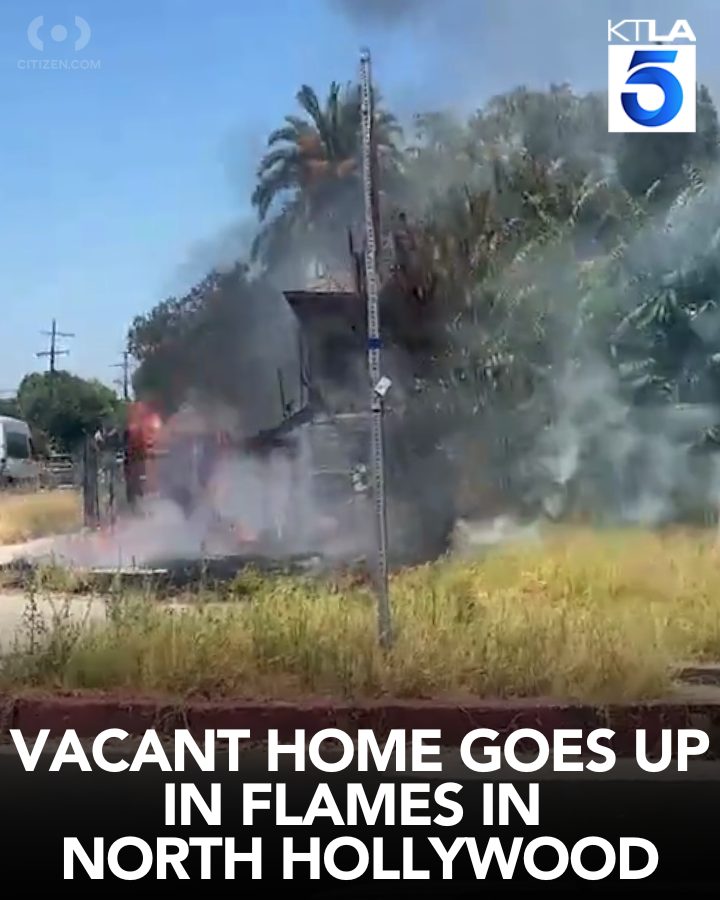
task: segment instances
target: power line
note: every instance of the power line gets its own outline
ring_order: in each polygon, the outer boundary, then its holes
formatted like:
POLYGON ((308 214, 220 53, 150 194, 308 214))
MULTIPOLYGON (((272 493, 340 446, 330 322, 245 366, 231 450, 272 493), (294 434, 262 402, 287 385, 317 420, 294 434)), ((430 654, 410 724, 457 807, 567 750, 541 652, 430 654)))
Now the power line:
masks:
POLYGON ((49 370, 52 374, 56 372, 56 362, 58 357, 69 354, 70 351, 66 349, 59 349, 57 346, 57 339, 61 337, 68 338, 76 336, 72 333, 65 333, 57 331, 57 322, 53 318, 51 331, 42 331, 40 333, 50 337, 50 345, 48 350, 36 353, 37 358, 49 358, 49 370))
POLYGON ((130 355, 129 351, 124 351, 122 355, 122 362, 114 364, 110 367, 115 368, 122 368, 122 379, 117 379, 115 383, 121 385, 123 394, 123 399, 127 401, 130 400, 130 355))

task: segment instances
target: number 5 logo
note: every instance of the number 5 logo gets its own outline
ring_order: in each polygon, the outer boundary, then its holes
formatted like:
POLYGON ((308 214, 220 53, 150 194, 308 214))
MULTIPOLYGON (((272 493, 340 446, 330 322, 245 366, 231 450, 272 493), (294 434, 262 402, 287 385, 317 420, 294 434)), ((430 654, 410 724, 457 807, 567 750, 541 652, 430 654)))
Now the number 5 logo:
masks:
POLYGON ((621 96, 622 105, 626 115, 636 123, 648 127, 657 127, 662 126, 673 120, 681 110, 684 98, 683 89, 679 81, 671 71, 651 64, 664 63, 675 63, 677 56, 677 50, 636 50, 627 71, 637 70, 627 78, 625 85, 651 85, 660 87, 664 94, 664 101, 659 109, 649 111, 640 106, 637 97, 637 93, 623 92, 621 96))

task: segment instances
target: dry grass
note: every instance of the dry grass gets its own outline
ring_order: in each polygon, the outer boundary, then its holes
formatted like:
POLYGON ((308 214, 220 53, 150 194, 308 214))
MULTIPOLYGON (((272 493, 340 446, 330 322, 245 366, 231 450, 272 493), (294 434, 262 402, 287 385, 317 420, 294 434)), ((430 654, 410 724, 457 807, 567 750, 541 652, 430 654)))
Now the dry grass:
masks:
POLYGON ((0 674, 0 687, 20 684, 55 689, 120 689, 180 696, 197 695, 287 699, 307 694, 340 697, 549 697, 602 701, 659 697, 672 690, 672 667, 679 661, 720 660, 720 558, 714 532, 691 531, 660 534, 635 531, 596 532, 554 529, 542 544, 512 544, 474 561, 444 562, 400 574, 391 585, 398 641, 386 658, 377 647, 373 598, 362 588, 246 574, 230 590, 236 602, 217 604, 208 592, 196 598, 192 608, 170 613, 142 597, 118 597, 109 605, 109 624, 84 630, 59 619, 35 644, 35 651, 7 660, 0 674))
POLYGON ((76 530, 82 526, 82 501, 78 492, 71 490, 42 490, 29 493, 10 491, 0 492, 0 546, 76 530))

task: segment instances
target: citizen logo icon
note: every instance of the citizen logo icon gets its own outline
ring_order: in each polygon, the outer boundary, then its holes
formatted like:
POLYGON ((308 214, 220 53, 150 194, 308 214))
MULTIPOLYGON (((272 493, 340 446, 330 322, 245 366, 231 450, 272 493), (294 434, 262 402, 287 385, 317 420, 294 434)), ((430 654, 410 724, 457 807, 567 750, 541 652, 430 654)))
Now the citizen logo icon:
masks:
MULTIPOLYGON (((70 54, 67 59, 50 59, 46 51, 51 45, 48 40, 60 44, 67 41, 70 45, 68 28, 62 24, 54 24, 45 31, 44 24, 44 16, 38 16, 28 25, 27 36, 30 45, 36 50, 45 55, 31 59, 22 59, 17 61, 18 68, 29 70, 50 69, 71 70, 100 69, 100 61, 70 54)), ((74 42, 74 49, 76 53, 84 49, 91 40, 91 30, 86 20, 79 16, 74 16, 74 22, 77 32, 74 42)))
MULTIPOLYGON (((44 16, 39 16, 31 22, 28 28, 28 39, 31 45, 36 49, 40 51, 44 50, 44 42, 39 36, 39 32, 44 23, 44 16)), ((87 21, 76 15, 74 21, 80 32, 80 36, 75 42, 75 50, 78 51, 84 48, 89 42, 91 35, 91 31, 87 21)), ((49 33, 53 41, 62 42, 67 38, 68 32, 65 26, 59 24, 53 26, 49 33)))
POLYGON ((658 34, 655 20, 623 20, 617 23, 608 22, 609 55, 608 60, 608 129, 609 133, 650 132, 696 133, 696 38, 686 20, 677 20, 668 35, 658 34))

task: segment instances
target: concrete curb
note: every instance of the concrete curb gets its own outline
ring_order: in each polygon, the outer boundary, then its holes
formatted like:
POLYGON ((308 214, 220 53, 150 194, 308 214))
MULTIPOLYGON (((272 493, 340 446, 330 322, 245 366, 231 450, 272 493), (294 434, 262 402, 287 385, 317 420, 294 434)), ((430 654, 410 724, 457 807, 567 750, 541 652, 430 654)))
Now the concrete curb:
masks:
POLYGON ((178 701, 90 694, 67 696, 7 696, 0 698, 0 734, 6 736, 10 728, 19 729, 25 736, 35 736, 43 729, 50 729, 51 737, 59 737, 66 729, 74 729, 80 737, 91 738, 107 728, 121 728, 133 736, 140 736, 149 728, 171 737, 175 729, 185 728, 202 737, 205 729, 250 728, 252 740, 263 741, 269 729, 278 729, 281 740, 292 740, 296 729, 305 729, 306 739, 324 728, 339 728, 353 735, 359 728, 372 729, 378 737, 386 736, 391 729, 440 728, 443 746, 458 747, 463 737, 474 728, 489 728, 506 735, 520 728, 534 728, 549 737, 554 729, 580 729, 585 733, 597 728, 609 728, 616 733, 610 744, 619 757, 635 756, 635 729, 648 730, 648 747, 659 745, 661 729, 697 728, 709 733, 711 754, 720 758, 720 702, 716 700, 694 702, 666 701, 642 704, 600 706, 560 704, 552 701, 487 702, 457 705, 432 701, 389 701, 359 704, 312 701, 293 703, 178 701))

